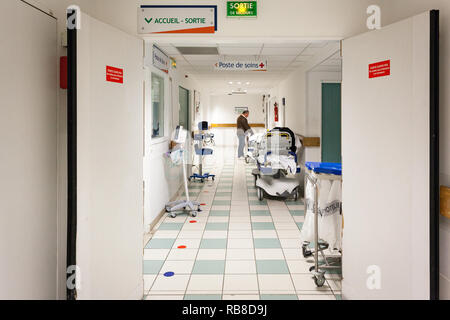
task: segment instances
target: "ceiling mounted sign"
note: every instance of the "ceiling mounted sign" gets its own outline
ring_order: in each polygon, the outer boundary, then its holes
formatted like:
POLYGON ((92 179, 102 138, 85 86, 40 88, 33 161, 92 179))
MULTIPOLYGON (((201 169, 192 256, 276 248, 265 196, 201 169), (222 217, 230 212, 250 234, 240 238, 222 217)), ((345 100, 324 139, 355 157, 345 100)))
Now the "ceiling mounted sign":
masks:
POLYGON ((138 10, 138 34, 181 33, 192 34, 201 33, 215 33, 217 30, 217 5, 143 5, 138 10))
POLYGON ((215 69, 219 71, 267 71, 267 59, 261 59, 239 58, 233 59, 219 58, 219 61, 215 65, 215 69))
POLYGON ((227 1, 227 17, 252 17, 256 18, 257 16, 257 1, 227 1))
POLYGON ((164 72, 167 73, 169 72, 169 64, 170 58, 156 46, 153 46, 153 65, 164 72))

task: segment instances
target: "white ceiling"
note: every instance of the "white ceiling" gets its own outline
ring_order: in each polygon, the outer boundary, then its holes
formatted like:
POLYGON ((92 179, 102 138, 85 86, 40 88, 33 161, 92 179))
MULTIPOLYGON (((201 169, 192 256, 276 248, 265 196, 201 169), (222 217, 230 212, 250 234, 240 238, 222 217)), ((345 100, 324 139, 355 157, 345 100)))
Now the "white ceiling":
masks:
MULTIPOLYGON (((289 41, 285 42, 264 42, 258 43, 238 42, 198 44, 188 43, 161 43, 156 45, 164 52, 176 60, 177 64, 177 68, 199 81, 212 88, 216 88, 219 92, 235 90, 239 89, 246 90, 250 93, 255 93, 266 92, 294 70, 301 67, 316 55, 320 53, 329 42, 327 41, 289 41), (258 59, 267 59, 268 72, 252 72, 218 71, 213 67, 218 60, 218 55, 182 55, 177 49, 177 47, 217 47, 220 56, 226 56, 230 57, 241 56, 252 56, 258 59), (240 86, 237 82, 241 82, 240 86)), ((339 71, 341 66, 340 62, 341 58, 338 56, 332 58, 323 66, 323 70, 335 71, 339 71)))

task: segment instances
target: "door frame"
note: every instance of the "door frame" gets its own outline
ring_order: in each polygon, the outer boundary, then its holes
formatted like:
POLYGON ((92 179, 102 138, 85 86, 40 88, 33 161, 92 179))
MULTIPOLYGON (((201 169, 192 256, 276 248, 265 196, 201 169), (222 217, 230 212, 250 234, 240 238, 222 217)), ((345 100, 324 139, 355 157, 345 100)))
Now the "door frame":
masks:
MULTIPOLYGON (((67 29, 67 35, 68 77, 67 104, 67 176, 68 180, 67 191, 67 242, 66 267, 72 266, 76 266, 77 259, 76 255, 77 217, 77 29, 67 29)), ((76 300, 77 290, 66 288, 66 296, 67 300, 76 300)), ((68 18, 74 14, 80 13, 74 10, 73 13, 68 13, 68 18)), ((72 275, 66 274, 67 280, 72 275)))
POLYGON ((430 213, 430 232, 430 287, 430 300, 439 300, 439 207, 440 203, 439 194, 439 169, 440 165, 439 158, 439 66, 439 18, 440 14, 439 10, 431 10, 430 13, 430 175, 430 213))

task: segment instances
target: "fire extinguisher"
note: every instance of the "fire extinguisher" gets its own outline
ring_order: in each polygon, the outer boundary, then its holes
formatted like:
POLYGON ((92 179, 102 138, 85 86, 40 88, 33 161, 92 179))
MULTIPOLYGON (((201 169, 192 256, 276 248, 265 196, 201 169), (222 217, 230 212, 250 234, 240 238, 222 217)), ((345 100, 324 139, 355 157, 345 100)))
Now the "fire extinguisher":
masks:
POLYGON ((279 112, 278 108, 278 105, 279 104, 275 103, 274 108, 274 112, 275 122, 278 122, 279 121, 278 110, 279 112))

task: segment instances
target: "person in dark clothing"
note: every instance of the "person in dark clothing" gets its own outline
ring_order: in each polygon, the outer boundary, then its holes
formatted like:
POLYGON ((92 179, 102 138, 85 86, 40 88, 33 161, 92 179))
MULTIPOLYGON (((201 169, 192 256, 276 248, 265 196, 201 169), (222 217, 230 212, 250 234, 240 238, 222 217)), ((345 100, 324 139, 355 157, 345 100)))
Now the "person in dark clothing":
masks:
POLYGON ((249 111, 247 110, 240 115, 239 116, 237 120, 237 134, 239 142, 238 151, 238 159, 243 158, 244 156, 245 138, 248 134, 252 135, 254 133, 248 123, 247 119, 249 115, 249 111))

